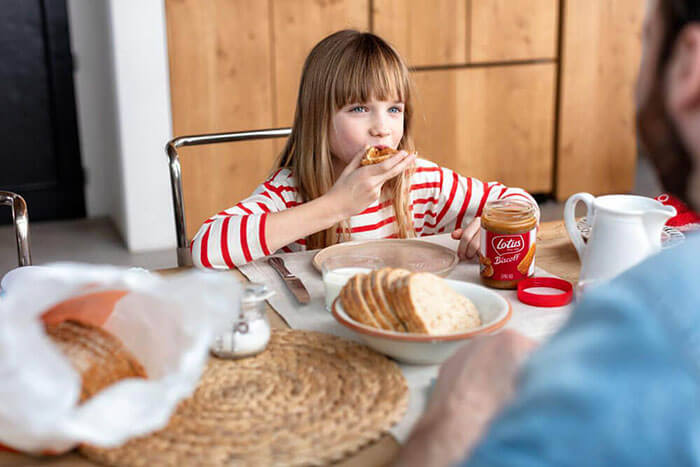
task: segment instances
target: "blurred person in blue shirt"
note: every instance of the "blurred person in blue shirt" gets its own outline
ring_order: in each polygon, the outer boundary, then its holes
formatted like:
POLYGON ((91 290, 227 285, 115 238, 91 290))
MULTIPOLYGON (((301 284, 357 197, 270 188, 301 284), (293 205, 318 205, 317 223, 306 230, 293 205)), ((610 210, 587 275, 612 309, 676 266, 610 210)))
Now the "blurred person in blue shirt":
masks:
MULTIPOLYGON (((471 347, 462 349, 443 365, 428 408, 399 455, 398 465, 511 466, 661 466, 700 465, 700 233, 688 235, 685 243, 656 255, 607 284, 587 294, 560 332, 525 360, 535 344, 513 330, 478 341, 471 347)), ((637 84, 637 120, 640 140, 657 169, 665 189, 700 210, 700 0, 648 0, 643 33, 643 53, 637 84)))

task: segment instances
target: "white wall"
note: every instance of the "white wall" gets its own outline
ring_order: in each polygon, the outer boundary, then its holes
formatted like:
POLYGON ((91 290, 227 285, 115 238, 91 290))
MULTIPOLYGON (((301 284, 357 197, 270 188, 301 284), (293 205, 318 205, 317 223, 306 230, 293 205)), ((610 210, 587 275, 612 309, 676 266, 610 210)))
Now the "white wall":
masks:
POLYGON ((82 161, 86 176, 86 205, 88 217, 110 216, 116 223, 123 224, 124 207, 121 197, 122 187, 119 142, 111 36, 108 3, 103 1, 85 0, 68 0, 68 15, 70 26, 70 36, 75 68, 74 79, 82 161))
POLYGON ((113 218, 129 249, 134 252, 175 247, 175 234, 167 160, 164 151, 165 144, 172 136, 165 13, 164 0, 68 0, 71 36, 77 63, 76 86, 83 161, 88 177, 86 194, 89 216, 107 215, 113 218))

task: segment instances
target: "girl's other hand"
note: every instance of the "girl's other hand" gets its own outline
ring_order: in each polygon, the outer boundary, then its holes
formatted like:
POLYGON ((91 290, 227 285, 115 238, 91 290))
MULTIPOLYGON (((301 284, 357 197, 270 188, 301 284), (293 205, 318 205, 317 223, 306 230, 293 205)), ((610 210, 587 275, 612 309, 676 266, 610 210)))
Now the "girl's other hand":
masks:
POLYGON ((350 217, 365 210, 369 206, 380 198, 382 185, 388 180, 400 174, 414 162, 416 156, 403 151, 381 163, 362 167, 360 163, 367 149, 366 147, 354 156, 352 160, 345 168, 327 195, 335 199, 334 205, 340 209, 344 218, 350 217))
POLYGON ((459 228, 452 232, 452 238, 460 241, 457 253, 459 258, 462 260, 474 258, 479 250, 480 244, 480 217, 477 217, 464 228, 459 228))

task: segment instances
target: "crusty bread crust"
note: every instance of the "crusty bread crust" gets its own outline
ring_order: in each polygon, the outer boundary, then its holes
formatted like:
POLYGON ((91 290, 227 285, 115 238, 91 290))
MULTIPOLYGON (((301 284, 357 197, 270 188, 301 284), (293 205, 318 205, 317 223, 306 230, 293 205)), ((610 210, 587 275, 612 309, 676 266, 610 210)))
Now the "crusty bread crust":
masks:
POLYGON ((410 271, 403 269, 390 269, 384 276, 382 283, 384 293, 391 308, 404 325, 408 332, 412 332, 408 327, 402 316, 398 299, 395 289, 399 281, 404 277, 409 275, 410 271))
POLYGON ((359 322, 378 328, 382 328, 365 302, 362 291, 362 282, 367 275, 365 274, 357 274, 350 279, 346 285, 349 289, 348 294, 350 298, 351 305, 354 309, 359 322))
POLYGON ((361 318, 362 318, 357 312, 356 307, 353 300, 352 295, 348 281, 339 294, 340 303, 347 314, 354 320, 359 322, 363 322, 361 318))
POLYGON ((47 334, 69 360, 74 369, 80 374, 82 382, 80 401, 81 403, 93 396, 108 386, 122 379, 134 377, 141 378, 147 378, 146 373, 142 365, 135 359, 118 338, 99 327, 81 322, 68 320, 60 323, 46 324, 45 329, 47 334))
POLYGON ((409 332, 424 334, 430 334, 429 328, 417 313, 411 301, 410 290, 410 281, 413 275, 409 275, 401 278, 396 285, 395 292, 397 299, 398 310, 399 315, 406 325, 409 332))
POLYGON ((388 318, 380 311, 379 306, 373 292, 370 277, 370 275, 364 275, 361 279, 360 283, 361 285, 361 294, 368 311, 375 319, 382 329, 395 330, 388 318))
POLYGON ((390 323, 393 330, 401 332, 406 332, 406 327, 392 308, 388 301, 388 297, 384 290, 383 280, 384 276, 391 270, 388 268, 372 271, 369 276, 370 278, 372 292, 374 293, 375 299, 378 306, 378 311, 383 314, 390 323))

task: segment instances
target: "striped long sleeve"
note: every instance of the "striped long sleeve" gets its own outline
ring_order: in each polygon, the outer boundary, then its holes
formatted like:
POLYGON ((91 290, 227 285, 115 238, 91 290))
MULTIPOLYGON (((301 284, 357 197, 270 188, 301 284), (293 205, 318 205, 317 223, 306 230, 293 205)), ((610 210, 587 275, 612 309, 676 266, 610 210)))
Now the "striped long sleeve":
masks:
MULTIPOLYGON (((205 221, 195 236, 190 246, 194 265, 201 268, 229 269, 271 254, 266 242, 265 233, 265 225, 268 214, 281 211, 300 204, 295 183, 288 169, 281 169, 257 188, 252 195, 234 206, 218 213, 205 221)), ((302 239, 282 249, 288 252, 301 250, 305 241, 302 239)))
MULTIPOLYGON (((475 178, 462 176, 451 170, 424 160, 418 160, 416 172, 411 183, 411 201, 413 209, 414 226, 418 236, 423 236, 446 232, 451 232, 457 228, 466 226, 476 217, 481 216, 485 204, 489 201, 513 197, 526 199, 537 205, 532 196, 522 189, 507 187, 497 182, 483 182, 475 178)), ((537 214, 539 219, 539 209, 537 214)))
MULTIPOLYGON (((268 248, 265 237, 265 223, 268 214, 299 205, 302 201, 297 191, 296 181, 288 169, 281 169, 256 189, 250 197, 210 218, 202 225, 191 244, 193 261, 196 266, 205 268, 226 269, 235 267, 272 253, 268 248)), ((528 193, 518 188, 510 188, 495 182, 485 183, 473 178, 461 176, 452 171, 425 160, 418 159, 416 170, 411 180, 411 191, 410 200, 416 234, 422 236, 451 231, 458 227, 464 226, 480 215, 487 201, 511 197, 521 197, 535 202, 528 193)), ((379 200, 349 219, 352 240, 395 238, 397 233, 392 200, 379 200)), ((300 239, 280 249, 286 252, 305 250, 305 239, 300 239)))

